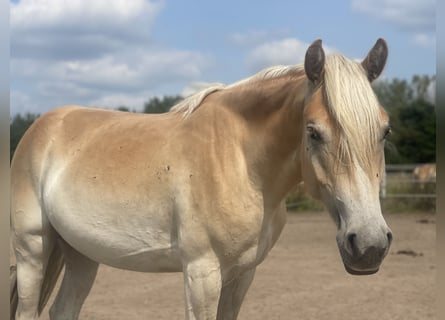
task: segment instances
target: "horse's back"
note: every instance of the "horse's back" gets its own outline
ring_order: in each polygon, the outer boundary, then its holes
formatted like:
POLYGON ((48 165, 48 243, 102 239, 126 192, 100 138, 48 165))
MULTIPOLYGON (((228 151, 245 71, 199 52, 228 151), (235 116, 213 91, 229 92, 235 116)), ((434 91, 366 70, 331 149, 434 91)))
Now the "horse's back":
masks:
MULTIPOLYGON (((135 143, 140 148, 141 136, 141 130, 145 133, 150 130, 154 133, 159 124, 163 122, 156 119, 157 124, 150 127, 150 122, 141 115, 117 111, 99 109, 77 106, 64 106, 48 112, 37 119, 25 133, 17 147, 11 166, 13 175, 18 174, 24 171, 28 174, 32 171, 33 178, 43 178, 39 175, 46 173, 45 166, 53 166, 56 161, 67 163, 81 155, 94 156, 96 159, 88 159, 88 165, 95 165, 94 161, 107 161, 106 158, 116 154, 101 153, 97 150, 104 148, 110 150, 120 143, 118 149, 125 149, 126 153, 136 157, 135 143), (89 154, 85 153, 96 150, 89 154), (134 148, 129 150, 129 146, 134 148), (101 155, 105 159, 100 159, 101 155)), ((159 127, 158 132, 163 131, 159 127)), ((159 134, 155 138, 160 138, 159 134)))

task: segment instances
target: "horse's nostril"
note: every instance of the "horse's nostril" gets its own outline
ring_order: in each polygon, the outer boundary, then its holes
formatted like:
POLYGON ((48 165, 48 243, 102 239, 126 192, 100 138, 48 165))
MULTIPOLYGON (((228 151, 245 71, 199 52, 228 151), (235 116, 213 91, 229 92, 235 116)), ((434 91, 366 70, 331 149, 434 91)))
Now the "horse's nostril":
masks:
POLYGON ((354 233, 350 233, 347 237, 347 239, 348 245, 351 251, 351 253, 354 253, 356 250, 356 243, 355 245, 357 235, 354 233))
POLYGON ((388 247, 391 245, 393 237, 392 232, 388 232, 387 235, 388 243, 388 247))

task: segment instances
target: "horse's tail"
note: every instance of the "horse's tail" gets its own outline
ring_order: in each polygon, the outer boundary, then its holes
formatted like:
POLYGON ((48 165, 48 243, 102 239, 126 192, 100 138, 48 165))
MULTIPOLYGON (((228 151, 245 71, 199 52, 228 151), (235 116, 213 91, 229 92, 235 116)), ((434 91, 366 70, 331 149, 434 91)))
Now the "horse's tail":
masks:
POLYGON ((16 265, 12 265, 11 267, 10 265, 10 320, 14 320, 18 302, 17 283, 17 276, 16 265))
POLYGON ((65 264, 63 254, 60 246, 56 244, 54 246, 48 261, 42 285, 40 293, 40 298, 38 308, 38 314, 40 315, 48 301, 49 298, 54 288, 58 278, 65 264))
MULTIPOLYGON (((38 314, 40 315, 48 301, 49 298, 53 290, 59 276, 65 263, 64 262, 63 254, 59 246, 55 245, 52 251, 48 262, 43 281, 40 293, 39 305, 38 306, 38 314)), ((17 279, 17 272, 16 265, 12 265, 10 268, 10 320, 15 320, 15 316, 18 304, 17 279)))

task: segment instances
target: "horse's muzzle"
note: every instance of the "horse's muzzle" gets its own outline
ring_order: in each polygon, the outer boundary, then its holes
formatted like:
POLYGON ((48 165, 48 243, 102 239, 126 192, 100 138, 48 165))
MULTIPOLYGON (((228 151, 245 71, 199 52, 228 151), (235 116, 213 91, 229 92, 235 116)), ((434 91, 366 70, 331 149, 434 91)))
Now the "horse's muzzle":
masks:
POLYGON ((346 271, 353 275, 366 275, 373 274, 377 272, 383 260, 387 254, 392 241, 392 233, 388 231, 385 238, 370 245, 366 245, 358 239, 356 233, 351 233, 346 236, 346 241, 338 242, 340 252, 346 271))

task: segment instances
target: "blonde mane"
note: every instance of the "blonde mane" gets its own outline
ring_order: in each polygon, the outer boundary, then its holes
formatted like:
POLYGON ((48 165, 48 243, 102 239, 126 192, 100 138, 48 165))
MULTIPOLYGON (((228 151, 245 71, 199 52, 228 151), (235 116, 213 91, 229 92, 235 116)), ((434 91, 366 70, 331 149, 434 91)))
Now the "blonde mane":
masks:
POLYGON ((184 118, 193 113, 201 104, 204 99, 213 92, 222 90, 253 83, 256 82, 271 79, 287 76, 292 76, 290 77, 301 75, 304 71, 303 65, 295 65, 293 66, 276 66, 265 69, 254 75, 245 79, 239 81, 227 86, 219 83, 213 85, 186 98, 171 108, 170 111, 184 114, 184 118))
POLYGON ((361 64, 358 62, 347 59, 341 55, 336 54, 327 57, 325 66, 324 83, 324 94, 328 109, 337 125, 340 129, 340 137, 338 153, 338 159, 341 164, 347 165, 355 161, 364 169, 370 169, 372 162, 372 155, 379 140, 380 124, 380 107, 376 96, 371 87, 365 71, 361 64), (352 159, 354 154, 357 159, 352 159))

